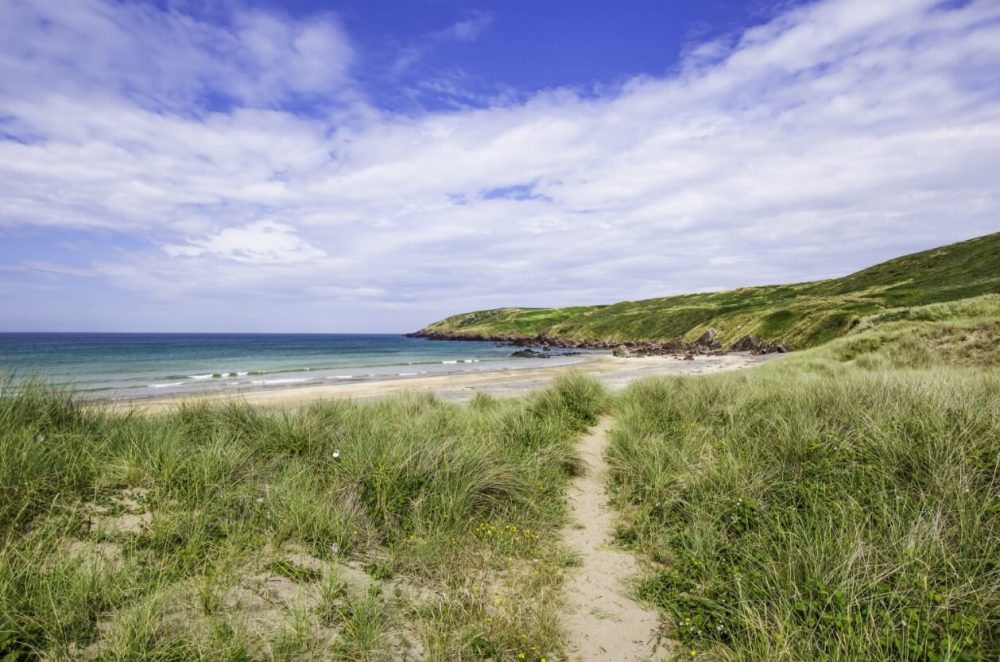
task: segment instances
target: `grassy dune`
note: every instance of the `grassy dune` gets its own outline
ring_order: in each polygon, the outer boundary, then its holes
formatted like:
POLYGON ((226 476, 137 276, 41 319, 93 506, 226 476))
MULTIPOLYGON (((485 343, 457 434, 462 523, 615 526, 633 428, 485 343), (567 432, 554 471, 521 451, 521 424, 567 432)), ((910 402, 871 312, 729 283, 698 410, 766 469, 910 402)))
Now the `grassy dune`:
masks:
POLYGON ((528 398, 500 401, 478 396, 469 406, 448 405, 427 396, 406 396, 366 405, 332 401, 287 413, 241 406, 183 406, 169 415, 151 416, 80 406, 40 385, 16 393, 8 383, 0 407, 0 659, 68 659, 407 659, 540 659, 563 646, 554 610, 563 567, 572 561, 553 540, 564 519, 563 485, 578 467, 573 442, 605 406, 605 395, 595 382, 570 375, 528 398))
POLYGON ((666 632, 683 643, 683 656, 757 660, 853 659, 974 660, 1000 657, 1000 295, 990 295, 891 309, 863 319, 841 338, 742 373, 645 380, 612 399, 596 382, 571 373, 529 397, 501 401, 478 394, 469 405, 448 405, 429 396, 406 395, 367 405, 331 400, 290 412, 240 405, 186 404, 165 415, 141 415, 107 406, 84 407, 40 384, 0 389, 0 659, 370 659, 551 659, 567 650, 559 613, 564 570, 578 563, 561 544, 567 480, 579 470, 575 441, 605 411, 616 418, 610 453, 613 500, 620 513, 617 541, 647 560, 637 594, 662 609, 666 632))
POLYGON ((846 277, 808 283, 743 288, 732 291, 684 295, 590 307, 547 309, 507 308, 455 315, 430 325, 422 331, 459 337, 522 337, 543 334, 559 339, 578 341, 664 341, 682 337, 692 341, 710 328, 716 329, 723 344, 728 346, 749 334, 796 348, 813 347, 845 334, 864 318, 888 309, 912 307, 1000 292, 1000 233, 891 260, 846 277))
POLYGON ((662 608, 669 631, 691 652, 719 659, 986 660, 1000 657, 1000 390, 997 296, 933 306, 867 320, 859 332, 753 371, 692 379, 656 379, 635 384, 620 398, 610 454, 615 501, 622 514, 617 539, 647 558, 652 566, 639 586, 640 595, 662 608))

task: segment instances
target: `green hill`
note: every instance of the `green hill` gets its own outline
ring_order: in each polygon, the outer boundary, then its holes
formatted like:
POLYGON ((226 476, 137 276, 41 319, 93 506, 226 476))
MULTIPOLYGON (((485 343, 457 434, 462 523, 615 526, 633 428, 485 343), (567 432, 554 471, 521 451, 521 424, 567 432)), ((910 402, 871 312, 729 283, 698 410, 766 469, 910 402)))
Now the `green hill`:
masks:
POLYGON ((815 346, 845 334, 867 317, 889 311, 1000 292, 1000 232, 897 258, 842 278, 796 284, 750 287, 721 292, 692 294, 617 303, 611 305, 558 308, 503 308, 455 315, 429 325, 415 334, 423 337, 469 339, 479 338, 521 340, 540 336, 569 343, 620 342, 624 343, 661 342, 682 338, 692 342, 710 328, 715 330, 718 338, 727 348, 748 335, 795 348, 815 346))

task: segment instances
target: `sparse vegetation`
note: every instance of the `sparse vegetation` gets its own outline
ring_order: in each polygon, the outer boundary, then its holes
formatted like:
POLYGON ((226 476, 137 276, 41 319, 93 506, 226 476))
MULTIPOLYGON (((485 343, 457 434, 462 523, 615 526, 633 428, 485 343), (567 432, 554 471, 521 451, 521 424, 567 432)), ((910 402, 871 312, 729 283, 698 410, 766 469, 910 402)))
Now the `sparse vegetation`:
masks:
POLYGON ((0 658, 100 659, 375 659, 540 658, 558 651, 564 642, 555 613, 562 568, 568 561, 554 536, 564 519, 563 487, 577 467, 573 442, 606 404, 597 382, 569 374, 531 397, 502 401, 479 395, 470 406, 447 405, 429 396, 410 395, 364 405, 335 400, 288 412, 233 405, 190 404, 164 415, 149 416, 103 407, 84 407, 40 384, 16 388, 8 382, 0 399, 0 658))

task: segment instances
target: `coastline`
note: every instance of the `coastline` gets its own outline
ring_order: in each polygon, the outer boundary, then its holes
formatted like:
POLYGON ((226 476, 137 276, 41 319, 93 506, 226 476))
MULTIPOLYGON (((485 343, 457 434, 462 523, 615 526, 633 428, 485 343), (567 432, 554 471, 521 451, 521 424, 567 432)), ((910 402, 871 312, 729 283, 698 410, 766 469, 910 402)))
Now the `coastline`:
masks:
POLYGON ((680 337, 664 340, 643 339, 639 340, 627 340, 605 339, 601 340, 569 338, 548 335, 544 332, 534 336, 513 334, 467 333, 437 330, 429 327, 403 335, 409 338, 446 341, 494 342, 512 346, 588 350, 606 350, 619 352, 627 356, 674 356, 719 355, 748 352, 757 355, 763 354, 786 353, 793 349, 786 344, 750 335, 744 336, 729 346, 724 346, 714 329, 710 329, 693 341, 680 337))
POLYGON ((671 356, 654 356, 623 358, 602 354, 583 355, 576 363, 536 367, 498 369, 485 371, 387 378, 337 384, 318 384, 303 386, 291 386, 235 393, 219 393, 105 401, 101 404, 153 413, 171 409, 183 403, 202 402, 244 402, 254 405, 279 408, 297 407, 326 399, 372 400, 386 397, 405 391, 430 393, 449 402, 465 402, 479 392, 496 397, 514 397, 542 388, 564 370, 574 370, 593 377, 614 391, 620 390, 637 379, 662 375, 695 375, 747 368, 774 359, 776 355, 754 355, 748 352, 712 355, 698 355, 688 359, 671 356))

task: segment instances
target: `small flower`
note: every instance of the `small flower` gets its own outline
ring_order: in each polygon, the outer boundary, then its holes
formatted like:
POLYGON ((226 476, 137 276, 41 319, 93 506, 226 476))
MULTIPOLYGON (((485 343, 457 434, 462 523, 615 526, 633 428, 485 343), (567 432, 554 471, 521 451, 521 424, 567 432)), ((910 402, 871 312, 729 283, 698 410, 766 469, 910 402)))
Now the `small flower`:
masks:
POLYGON ((262 497, 257 497, 255 500, 255 502, 259 505, 264 503, 264 498, 262 497))
POLYGON ((697 650, 692 648, 691 650, 690 648, 689 655, 692 657, 696 657, 697 655, 697 650))
POLYGON ((37 434, 35 440, 40 443, 44 442, 46 438, 44 434, 37 434))
POLYGON ((332 543, 330 546, 330 551, 332 555, 336 555, 340 552, 340 548, 338 543, 332 543))
POLYGON ((332 458, 335 460, 339 459, 340 455, 340 451, 339 450, 335 450, 332 454, 332 458))

